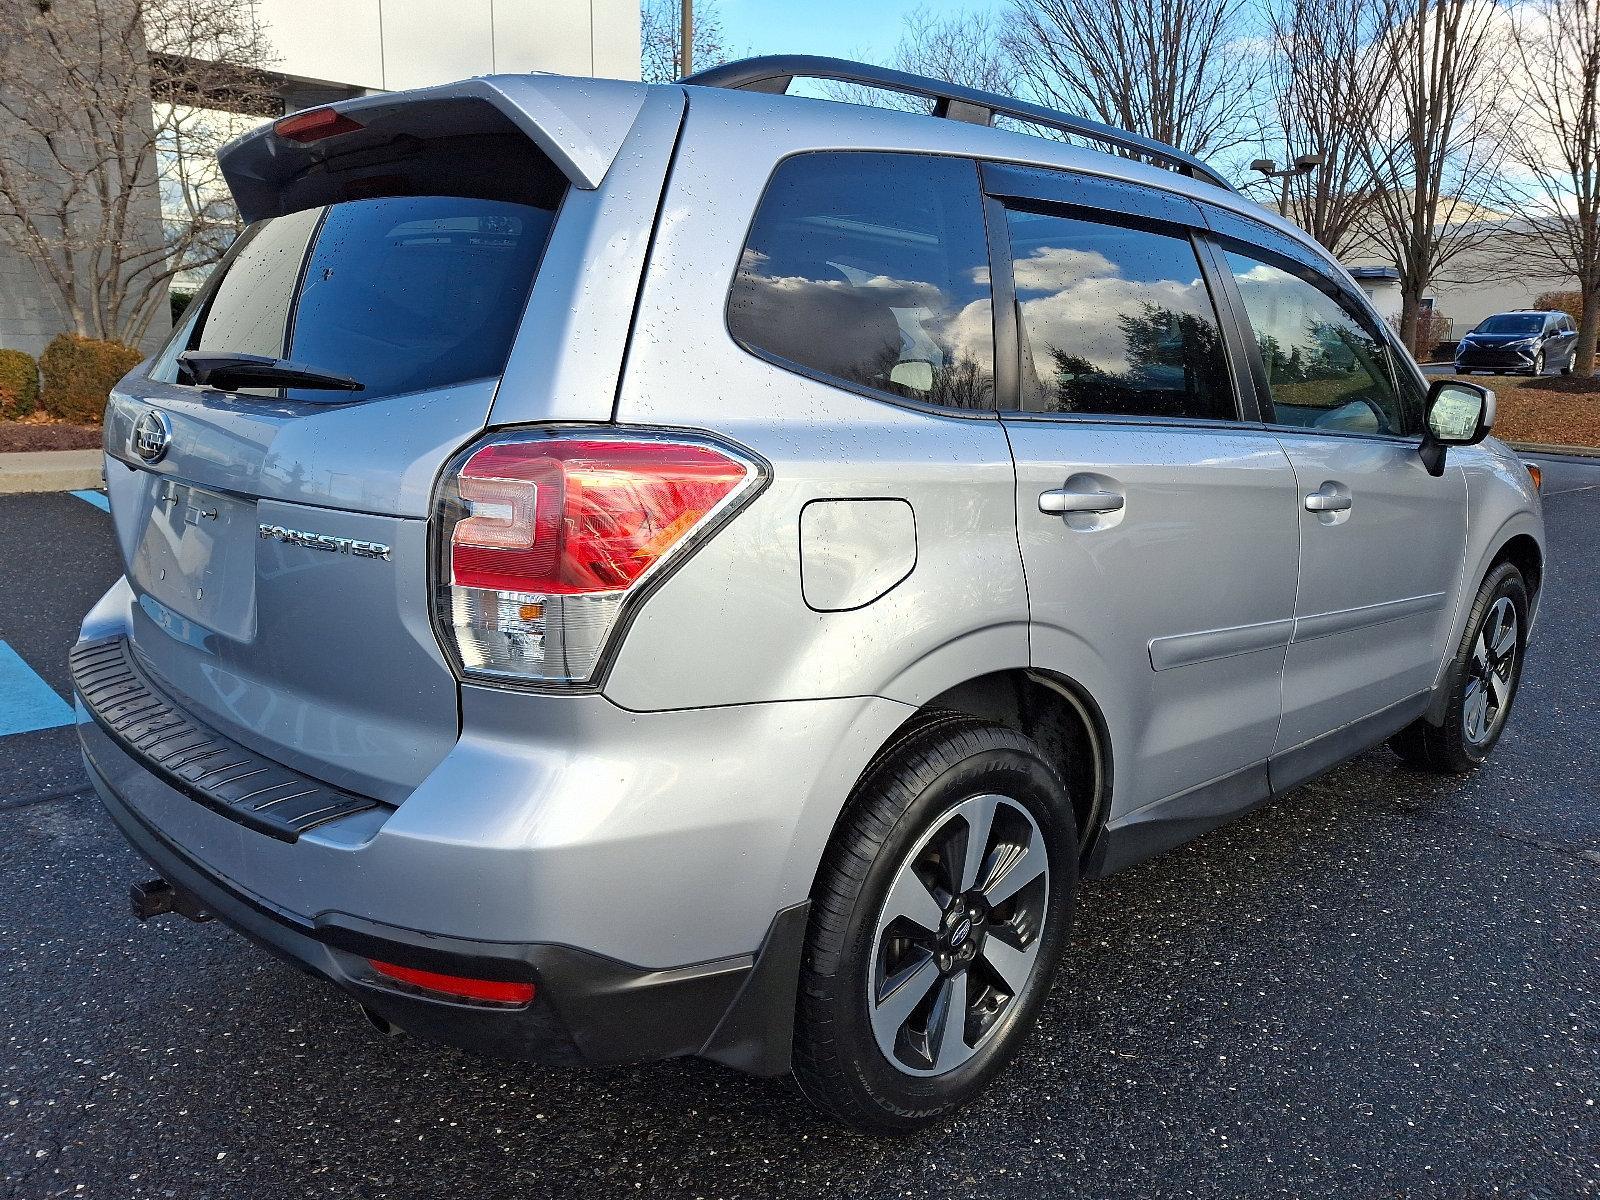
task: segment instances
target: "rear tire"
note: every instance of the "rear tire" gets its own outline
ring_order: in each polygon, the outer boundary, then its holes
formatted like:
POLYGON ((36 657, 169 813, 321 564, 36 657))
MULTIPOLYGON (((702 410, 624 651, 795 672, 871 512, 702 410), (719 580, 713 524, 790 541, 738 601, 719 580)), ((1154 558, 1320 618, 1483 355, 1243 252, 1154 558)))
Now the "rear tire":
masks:
POLYGON ((906 1134, 941 1119, 977 1095, 1014 1057, 1034 1023, 1064 948, 1077 888, 1078 842, 1073 809, 1062 779, 1034 742, 1013 730, 967 718, 937 721, 907 736, 869 768, 852 797, 824 855, 815 887, 802 971, 794 1048, 794 1074, 803 1093, 821 1108, 858 1129, 906 1134), (981 852, 968 847, 974 830, 981 830, 981 852))
POLYGON ((1503 731, 1519 685, 1526 642, 1528 599, 1523 577, 1514 564, 1502 563, 1485 578, 1472 607, 1464 634, 1444 678, 1449 694, 1442 725, 1435 726, 1422 717, 1390 739, 1390 747, 1412 767, 1438 774, 1461 774, 1475 769, 1491 754, 1503 731))

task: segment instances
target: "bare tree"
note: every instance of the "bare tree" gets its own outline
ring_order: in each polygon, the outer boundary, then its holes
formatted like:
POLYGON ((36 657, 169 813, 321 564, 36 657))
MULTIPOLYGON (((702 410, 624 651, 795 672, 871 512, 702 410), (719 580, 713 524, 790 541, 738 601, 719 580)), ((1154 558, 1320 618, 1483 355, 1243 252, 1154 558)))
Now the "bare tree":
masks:
POLYGON ((1537 278, 1577 282, 1581 301, 1575 369, 1585 375, 1594 373, 1597 336, 1600 331, 1600 14, 1593 0, 1545 0, 1535 8, 1519 11, 1512 27, 1514 81, 1524 101, 1520 120, 1506 123, 1509 197, 1516 218, 1503 238, 1507 254, 1521 272, 1537 278))
POLYGON ((1374 135, 1373 116, 1390 92, 1395 79, 1394 57, 1374 49, 1382 31, 1385 0, 1278 0, 1268 15, 1274 48, 1269 71, 1270 117, 1284 162, 1292 163, 1301 155, 1317 155, 1322 162, 1315 170, 1289 177, 1287 213, 1334 254, 1348 251, 1361 239, 1361 224, 1373 205, 1377 183, 1365 148, 1374 135))
POLYGON ((1401 297, 1398 333, 1412 353, 1419 351, 1419 322, 1424 294, 1446 266, 1488 243, 1499 231, 1498 213, 1488 207, 1496 195, 1503 158, 1496 133, 1495 96, 1500 75, 1501 9, 1491 0, 1386 0, 1385 28, 1374 48, 1392 64, 1395 85, 1376 104, 1372 133, 1363 146, 1374 181, 1371 232, 1374 242, 1398 269, 1401 297))
MULTIPOLYGON (((887 65, 908 73, 991 92, 1012 93, 1017 81, 1015 66, 1004 43, 1004 20, 984 11, 941 13, 920 8, 907 14, 902 21, 902 32, 887 65)), ((829 80, 820 82, 815 94, 834 101, 911 112, 928 113, 931 103, 923 97, 876 87, 829 80)))
MULTIPOLYGON (((641 78, 648 83, 667 83, 679 78, 682 8, 680 0, 643 0, 641 7, 641 78)), ((719 65, 730 58, 719 10, 713 0, 696 0, 692 25, 692 61, 696 71, 719 65)))
POLYGON ((1004 38, 1021 77, 1038 100, 1057 108, 1093 115, 1107 123, 1141 133, 1200 156, 1214 155, 1242 143, 1253 130, 1254 86, 1261 62, 1248 48, 1245 0, 1011 0, 1014 19, 1004 38))
POLYGON ((215 262, 237 231, 237 218, 214 172, 214 152, 228 123, 206 117, 215 110, 268 112, 272 96, 259 70, 269 53, 250 4, 224 0, 14 0, 0 8, 0 239, 34 262, 74 333, 137 344, 165 302, 167 284, 176 274, 215 262))
POLYGON ((906 16, 891 64, 907 72, 994 93, 1014 94, 1018 81, 1017 66, 1007 50, 1003 19, 987 11, 940 13, 920 9, 906 16))

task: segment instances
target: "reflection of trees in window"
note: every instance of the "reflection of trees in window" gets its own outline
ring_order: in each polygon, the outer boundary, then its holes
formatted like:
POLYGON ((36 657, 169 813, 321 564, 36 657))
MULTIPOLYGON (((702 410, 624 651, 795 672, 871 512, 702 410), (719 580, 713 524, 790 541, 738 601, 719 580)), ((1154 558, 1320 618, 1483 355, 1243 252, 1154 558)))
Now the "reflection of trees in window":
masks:
POLYGON ((1371 341, 1348 326, 1311 315, 1304 320, 1304 336, 1286 348, 1270 333, 1257 334, 1257 344, 1278 403, 1307 407, 1335 408, 1358 396, 1372 391, 1379 377, 1372 361, 1376 348, 1371 341))
POLYGON ((1142 301, 1137 312, 1118 313, 1116 320, 1122 334, 1125 368, 1113 372, 1098 367, 1086 358, 1051 346, 1053 377, 1053 411, 1129 415, 1209 417, 1225 418, 1232 415, 1219 330, 1215 323, 1202 315, 1142 301))
POLYGON ((901 346, 883 345, 873 358, 854 369, 844 368, 830 373, 864 387, 921 402, 957 409, 984 409, 993 407, 993 374, 988 367, 967 355, 950 362, 929 364, 932 370, 932 385, 927 391, 893 380, 894 368, 902 363, 919 360, 903 358, 901 346))

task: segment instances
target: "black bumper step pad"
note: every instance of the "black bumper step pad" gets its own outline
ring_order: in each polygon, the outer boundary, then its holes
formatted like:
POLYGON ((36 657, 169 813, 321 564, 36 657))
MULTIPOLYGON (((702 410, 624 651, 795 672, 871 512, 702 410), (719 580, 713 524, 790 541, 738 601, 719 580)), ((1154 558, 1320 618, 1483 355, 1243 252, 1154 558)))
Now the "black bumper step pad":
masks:
POLYGON ((389 808, 379 801, 333 788, 227 739, 185 713, 147 680, 136 664, 128 641, 120 637, 80 644, 68 656, 75 689, 100 727, 134 758, 163 781, 196 802, 255 831, 291 843, 316 826, 374 808, 389 808))

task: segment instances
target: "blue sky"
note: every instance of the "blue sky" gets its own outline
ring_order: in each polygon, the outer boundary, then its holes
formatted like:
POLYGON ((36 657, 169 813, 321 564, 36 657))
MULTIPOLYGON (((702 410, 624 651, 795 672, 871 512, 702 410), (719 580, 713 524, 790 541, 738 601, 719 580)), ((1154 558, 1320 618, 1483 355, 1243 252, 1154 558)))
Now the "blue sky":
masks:
POLYGON ((900 38, 904 16, 919 10, 935 13, 1002 8, 1005 0, 715 0, 727 38, 729 51, 734 54, 806 53, 886 60, 900 38))

